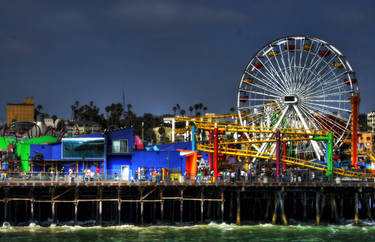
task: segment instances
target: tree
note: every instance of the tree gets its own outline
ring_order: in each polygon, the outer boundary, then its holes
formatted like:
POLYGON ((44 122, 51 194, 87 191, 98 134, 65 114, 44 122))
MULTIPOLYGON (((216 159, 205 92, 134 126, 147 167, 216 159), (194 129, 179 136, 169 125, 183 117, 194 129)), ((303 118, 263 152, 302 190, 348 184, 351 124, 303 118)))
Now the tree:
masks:
POLYGON ((58 118, 55 114, 51 116, 51 117, 53 121, 53 126, 56 127, 56 124, 55 123, 58 118))
POLYGON ((230 110, 231 113, 234 113, 235 112, 235 108, 233 107, 231 107, 230 110))
POLYGON ((174 116, 176 116, 177 108, 176 106, 173 106, 172 111, 173 109, 174 116))
POLYGON ((158 133, 162 136, 164 136, 165 132, 165 128, 164 127, 160 127, 158 130, 158 133))
POLYGON ((108 126, 112 128, 116 128, 120 127, 120 121, 124 110, 121 103, 113 103, 109 106, 106 106, 105 109, 109 116, 107 122, 108 122, 108 126))
POLYGON ((207 111, 207 107, 205 105, 203 108, 204 113, 208 112, 207 111))
POLYGON ((183 109, 181 109, 180 112, 181 116, 184 116, 186 113, 187 112, 183 109))
POLYGON ((360 132, 366 132, 372 128, 368 126, 367 121, 367 115, 365 114, 359 114, 358 117, 358 127, 360 132))
POLYGON ((195 112, 196 116, 199 109, 199 104, 194 104, 194 105, 195 112))
POLYGON ((36 106, 34 110, 34 120, 36 120, 38 116, 42 114, 41 110, 43 109, 43 106, 39 104, 39 105, 36 106))
POLYGON ((192 115, 193 110, 194 110, 193 106, 189 106, 190 115, 192 115))

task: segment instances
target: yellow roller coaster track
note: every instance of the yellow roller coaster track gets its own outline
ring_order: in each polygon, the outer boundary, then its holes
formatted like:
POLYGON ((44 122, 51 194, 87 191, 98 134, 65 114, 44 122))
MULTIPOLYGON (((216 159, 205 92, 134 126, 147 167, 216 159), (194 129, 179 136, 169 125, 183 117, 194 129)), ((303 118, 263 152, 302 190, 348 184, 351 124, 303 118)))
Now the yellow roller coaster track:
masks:
MULTIPOLYGON (((257 155, 256 151, 236 149, 219 146, 218 152, 221 154, 237 156, 244 157, 252 157, 271 160, 276 160, 275 155, 265 154, 257 155)), ((313 169, 323 171, 327 171, 327 165, 322 164, 306 160, 290 157, 286 157, 286 159, 281 159, 281 162, 283 162, 299 166, 313 169)), ((375 179, 375 175, 371 173, 366 173, 362 172, 354 171, 338 168, 333 168, 333 173, 337 175, 349 177, 364 178, 368 178, 375 179)), ((213 153, 214 151, 213 145, 198 144, 197 149, 201 151, 213 153)))

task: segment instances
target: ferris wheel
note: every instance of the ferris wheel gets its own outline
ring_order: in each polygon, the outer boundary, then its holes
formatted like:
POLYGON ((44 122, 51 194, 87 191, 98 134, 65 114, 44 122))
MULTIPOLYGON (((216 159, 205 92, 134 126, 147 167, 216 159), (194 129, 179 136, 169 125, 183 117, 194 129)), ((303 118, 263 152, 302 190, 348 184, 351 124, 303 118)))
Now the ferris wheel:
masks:
MULTIPOLYGON (((260 49, 250 61, 244 71, 239 85, 237 105, 241 123, 245 126, 258 126, 276 129, 281 128, 301 128, 307 130, 315 129, 326 130, 333 133, 336 145, 340 145, 343 138, 349 133, 351 118, 351 97, 359 95, 358 84, 355 74, 351 66, 343 54, 331 44, 316 38, 299 36, 278 39, 260 49)), ((313 141, 303 144, 306 150, 310 147, 311 152, 319 159, 323 154, 324 144, 313 141)), ((253 145, 259 153, 265 152, 267 144, 259 146, 253 145)))

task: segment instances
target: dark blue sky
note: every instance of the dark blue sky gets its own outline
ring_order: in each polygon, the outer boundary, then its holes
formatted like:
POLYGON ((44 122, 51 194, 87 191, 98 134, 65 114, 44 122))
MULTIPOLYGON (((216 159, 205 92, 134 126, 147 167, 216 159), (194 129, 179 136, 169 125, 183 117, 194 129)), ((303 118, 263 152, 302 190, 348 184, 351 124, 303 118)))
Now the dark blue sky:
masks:
POLYGON ((70 107, 76 99, 85 104, 92 100, 104 111, 104 107, 113 102, 122 102, 122 89, 125 89, 126 103, 131 103, 135 112, 141 115, 146 112, 157 114, 172 113, 172 107, 178 102, 186 111, 189 105, 201 102, 208 107, 208 112, 227 113, 232 106, 236 106, 236 92, 244 68, 252 56, 266 43, 287 35, 311 35, 331 43, 345 55, 357 73, 361 95, 360 112, 368 112, 375 109, 374 87, 375 51, 374 42, 375 38, 375 1, 243 1, 239 0, 233 1, 119 1, 73 0, 56 1, 0 0, 0 121, 5 119, 6 103, 22 101, 24 97, 34 97, 36 104, 42 104, 46 112, 67 118, 71 115, 70 107))

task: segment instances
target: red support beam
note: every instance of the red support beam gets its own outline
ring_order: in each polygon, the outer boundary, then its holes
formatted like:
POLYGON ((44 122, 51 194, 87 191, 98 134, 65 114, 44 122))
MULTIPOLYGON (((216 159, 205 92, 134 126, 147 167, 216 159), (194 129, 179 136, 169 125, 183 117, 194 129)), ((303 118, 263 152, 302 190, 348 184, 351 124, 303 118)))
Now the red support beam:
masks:
MULTIPOLYGON (((210 169, 213 169, 213 161, 212 163, 213 159, 213 154, 211 153, 209 153, 209 165, 210 169)), ((212 144, 213 142, 213 132, 211 131, 209 131, 209 143, 212 144)))
POLYGON ((352 105, 352 141, 351 139, 352 145, 352 161, 351 165, 356 169, 358 169, 357 161, 358 157, 358 145, 357 147, 358 141, 358 111, 359 103, 360 101, 359 96, 352 96, 350 100, 352 105))
POLYGON ((213 153, 214 159, 214 181, 217 181, 217 176, 218 160, 218 128, 214 128, 214 155, 213 153))

